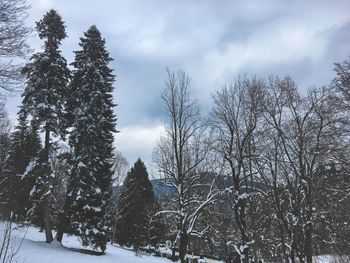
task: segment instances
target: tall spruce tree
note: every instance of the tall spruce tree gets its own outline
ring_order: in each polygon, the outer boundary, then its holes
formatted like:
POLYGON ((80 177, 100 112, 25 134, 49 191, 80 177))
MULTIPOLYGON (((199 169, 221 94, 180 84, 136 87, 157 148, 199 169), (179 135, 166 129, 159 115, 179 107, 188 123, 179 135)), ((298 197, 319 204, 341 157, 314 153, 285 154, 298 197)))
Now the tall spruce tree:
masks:
POLYGON ((139 158, 128 173, 123 185, 123 187, 118 199, 118 211, 116 241, 121 245, 126 245, 131 246, 132 244, 135 248, 148 243, 153 243, 151 239, 155 239, 154 236, 157 232, 155 225, 156 221, 154 216, 154 210, 158 205, 153 192, 153 188, 151 183, 149 180, 147 171, 145 165, 139 158))
POLYGON ((106 219, 107 210, 111 199, 113 167, 113 144, 116 120, 113 110, 114 106, 112 92, 115 77, 108 65, 111 60, 105 46, 105 42, 96 26, 91 26, 81 39, 80 45, 81 50, 75 52, 75 60, 72 64, 75 68, 71 85, 72 94, 71 109, 72 130, 70 136, 70 144, 72 152, 72 173, 68 196, 68 212, 71 221, 72 231, 81 237, 82 245, 90 245, 97 249, 105 250, 111 229, 106 219))
POLYGON ((52 149, 51 135, 64 137, 66 125, 65 108, 67 93, 67 86, 70 76, 66 61, 59 49, 61 42, 66 36, 65 27, 61 17, 55 10, 50 10, 45 15, 41 21, 37 22, 36 27, 39 37, 44 40, 44 51, 34 54, 31 58, 31 62, 24 67, 22 72, 27 78, 27 85, 22 96, 23 98, 21 111, 27 116, 31 118, 31 122, 42 127, 45 134, 45 141, 44 148, 39 155, 35 162, 37 168, 40 173, 36 178, 35 184, 31 192, 33 206, 31 210, 30 219, 35 215, 42 214, 47 243, 53 240, 51 229, 50 214, 51 183, 52 177, 49 160, 49 154, 52 149))

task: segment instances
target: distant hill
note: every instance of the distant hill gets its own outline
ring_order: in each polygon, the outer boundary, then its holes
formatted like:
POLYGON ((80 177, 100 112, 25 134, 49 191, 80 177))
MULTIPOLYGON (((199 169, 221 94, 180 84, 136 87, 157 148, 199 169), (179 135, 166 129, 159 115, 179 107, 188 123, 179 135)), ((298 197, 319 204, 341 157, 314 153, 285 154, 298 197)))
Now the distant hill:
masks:
MULTIPOLYGON (((162 199, 173 193, 174 193, 174 189, 172 187, 165 185, 164 180, 165 179, 152 179, 150 181, 153 187, 153 190, 157 199, 162 199)), ((122 188, 122 186, 114 186, 112 196, 113 202, 117 202, 117 198, 122 188)))
MULTIPOLYGON (((165 185, 165 180, 163 179, 152 179, 151 182, 155 195, 159 200, 164 199, 168 196, 174 193, 175 191, 171 186, 167 185, 165 185)), ((230 177, 224 176, 219 176, 216 183, 219 188, 219 189, 223 190, 232 186, 232 180, 230 177)), ((248 182, 248 186, 252 189, 257 188, 264 191, 265 187, 261 183, 255 182, 248 182)), ((113 202, 117 202, 117 197, 119 194, 122 188, 122 186, 117 186, 113 187, 113 202)), ((210 182, 211 182, 214 177, 214 175, 207 175, 205 180, 209 183, 210 182)))

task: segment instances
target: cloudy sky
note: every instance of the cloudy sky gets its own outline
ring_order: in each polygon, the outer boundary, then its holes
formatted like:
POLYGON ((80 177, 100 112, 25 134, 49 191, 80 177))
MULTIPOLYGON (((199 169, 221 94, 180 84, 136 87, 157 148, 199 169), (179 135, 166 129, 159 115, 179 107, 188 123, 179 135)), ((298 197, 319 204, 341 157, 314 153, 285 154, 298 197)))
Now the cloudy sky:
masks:
MULTIPOLYGON (((106 41, 107 47, 114 59, 111 65, 117 76, 115 87, 115 98, 117 103, 118 127, 120 132, 117 136, 116 147, 123 152, 131 164, 140 156, 150 166, 153 146, 161 130, 164 111, 160 97, 164 86, 165 70, 168 66, 171 70, 184 69, 192 76, 192 95, 198 99, 204 112, 210 109, 210 93, 232 81, 238 74, 258 75, 262 77, 274 74, 283 76, 289 75, 296 80, 301 90, 313 85, 326 85, 334 75, 332 71, 333 62, 346 60, 350 54, 350 1, 321 1, 289 0, 263 1, 259 0, 239 1, 230 0, 210 1, 180 0, 176 1, 154 0, 131 0, 125 1, 105 0, 27 0, 30 5, 28 24, 34 27, 34 22, 40 20, 47 10, 51 8, 57 9, 65 22, 69 37, 62 43, 63 54, 70 63, 73 59, 72 51, 78 49, 79 37, 93 24, 97 25, 106 41)), ((9 100, 8 107, 12 118, 16 114, 19 97, 9 100)), ((42 45, 37 37, 32 37, 29 42, 35 50, 39 51, 42 45)))

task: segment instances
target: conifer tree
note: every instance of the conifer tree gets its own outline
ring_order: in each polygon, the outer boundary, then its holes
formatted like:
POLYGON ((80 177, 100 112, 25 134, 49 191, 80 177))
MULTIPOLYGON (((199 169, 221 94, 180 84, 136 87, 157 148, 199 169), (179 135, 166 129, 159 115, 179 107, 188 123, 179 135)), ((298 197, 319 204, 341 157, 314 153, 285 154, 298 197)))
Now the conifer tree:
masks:
POLYGON ((156 220, 152 221, 152 219, 156 219, 153 215, 154 209, 157 205, 156 199, 153 192, 153 188, 151 183, 149 180, 147 171, 145 165, 139 158, 128 173, 123 185, 123 187, 118 199, 118 212, 116 241, 121 245, 126 245, 130 246, 132 245, 136 248, 151 242, 150 237, 156 235, 156 220))
POLYGON ((154 246, 155 246, 160 243, 164 243, 166 230, 166 227, 163 216, 160 212, 161 212, 161 206, 157 199, 156 198, 152 199, 155 200, 151 204, 146 206, 147 210, 148 236, 148 244, 154 246))
POLYGON ((4 198, 5 197, 6 187, 6 161, 8 153, 10 149, 10 131, 9 126, 10 128, 7 112, 5 108, 5 104, 1 101, 0 102, 0 194, 1 212, 0 212, 3 217, 5 215, 3 205, 6 202, 4 198))
POLYGON ((10 123, 9 121, 7 112, 5 108, 5 104, 4 102, 0 100, 0 180, 2 179, 4 170, 7 153, 9 149, 10 140, 9 136, 10 132, 10 123))
POLYGON ((52 135, 64 137, 66 125, 65 108, 67 93, 67 85, 70 75, 66 62, 59 49, 61 42, 66 36, 64 24, 60 15, 54 10, 50 10, 36 25, 36 27, 39 37, 44 40, 44 51, 34 54, 31 58, 31 62, 24 67, 22 73, 27 77, 27 85, 23 93, 22 110, 26 117, 30 117, 33 124, 42 127, 45 134, 45 141, 44 148, 41 152, 35 162, 37 168, 40 173, 36 178, 35 184, 31 192, 33 206, 31 210, 30 219, 32 219, 34 214, 42 214, 47 243, 53 240, 51 229, 50 214, 51 183, 52 175, 49 162, 49 154, 52 149, 52 135))
POLYGON ((27 121, 21 111, 18 118, 18 124, 15 130, 11 135, 10 151, 7 156, 5 168, 5 179, 1 182, 4 186, 2 189, 1 198, 6 205, 6 211, 13 213, 17 220, 21 220, 25 219, 27 212, 31 205, 29 198, 29 194, 35 181, 35 175, 29 171, 29 165, 34 158, 38 156, 38 154, 41 149, 41 144, 37 127, 28 125, 27 121))
POLYGON ((112 96, 114 79, 115 77, 108 65, 111 60, 105 46, 105 42, 96 26, 91 26, 81 39, 80 45, 81 50, 75 52, 75 62, 71 63, 75 67, 71 84, 72 98, 70 105, 72 128, 70 136, 70 144, 72 152, 72 174, 69 188, 67 209, 71 221, 72 231, 81 237, 83 245, 91 245, 104 251, 110 234, 110 227, 106 219, 107 210, 111 199, 113 167, 113 144, 116 120, 113 110, 114 105, 112 96))

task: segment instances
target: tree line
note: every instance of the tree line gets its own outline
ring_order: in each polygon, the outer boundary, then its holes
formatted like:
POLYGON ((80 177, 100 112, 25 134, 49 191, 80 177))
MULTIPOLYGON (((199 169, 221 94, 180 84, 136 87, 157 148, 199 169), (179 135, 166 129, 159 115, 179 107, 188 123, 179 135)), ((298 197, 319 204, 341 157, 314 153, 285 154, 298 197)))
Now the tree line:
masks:
POLYGON ((181 262, 185 262, 185 257, 189 247, 199 252, 229 257, 236 262, 259 262, 263 260, 270 262, 313 262, 313 256, 323 253, 349 255, 349 188, 350 184, 349 169, 349 100, 348 95, 350 74, 348 61, 335 66, 336 76, 329 86, 309 88, 305 94, 300 93, 296 83, 289 77, 272 76, 267 79, 240 76, 231 84, 225 86, 212 94, 212 108, 208 116, 200 117, 198 102, 190 96, 190 79, 188 74, 182 71, 168 73, 163 99, 168 115, 164 133, 155 148, 154 159, 167 184, 175 189, 170 201, 166 199, 163 213, 173 222, 174 240, 178 247, 181 262))

